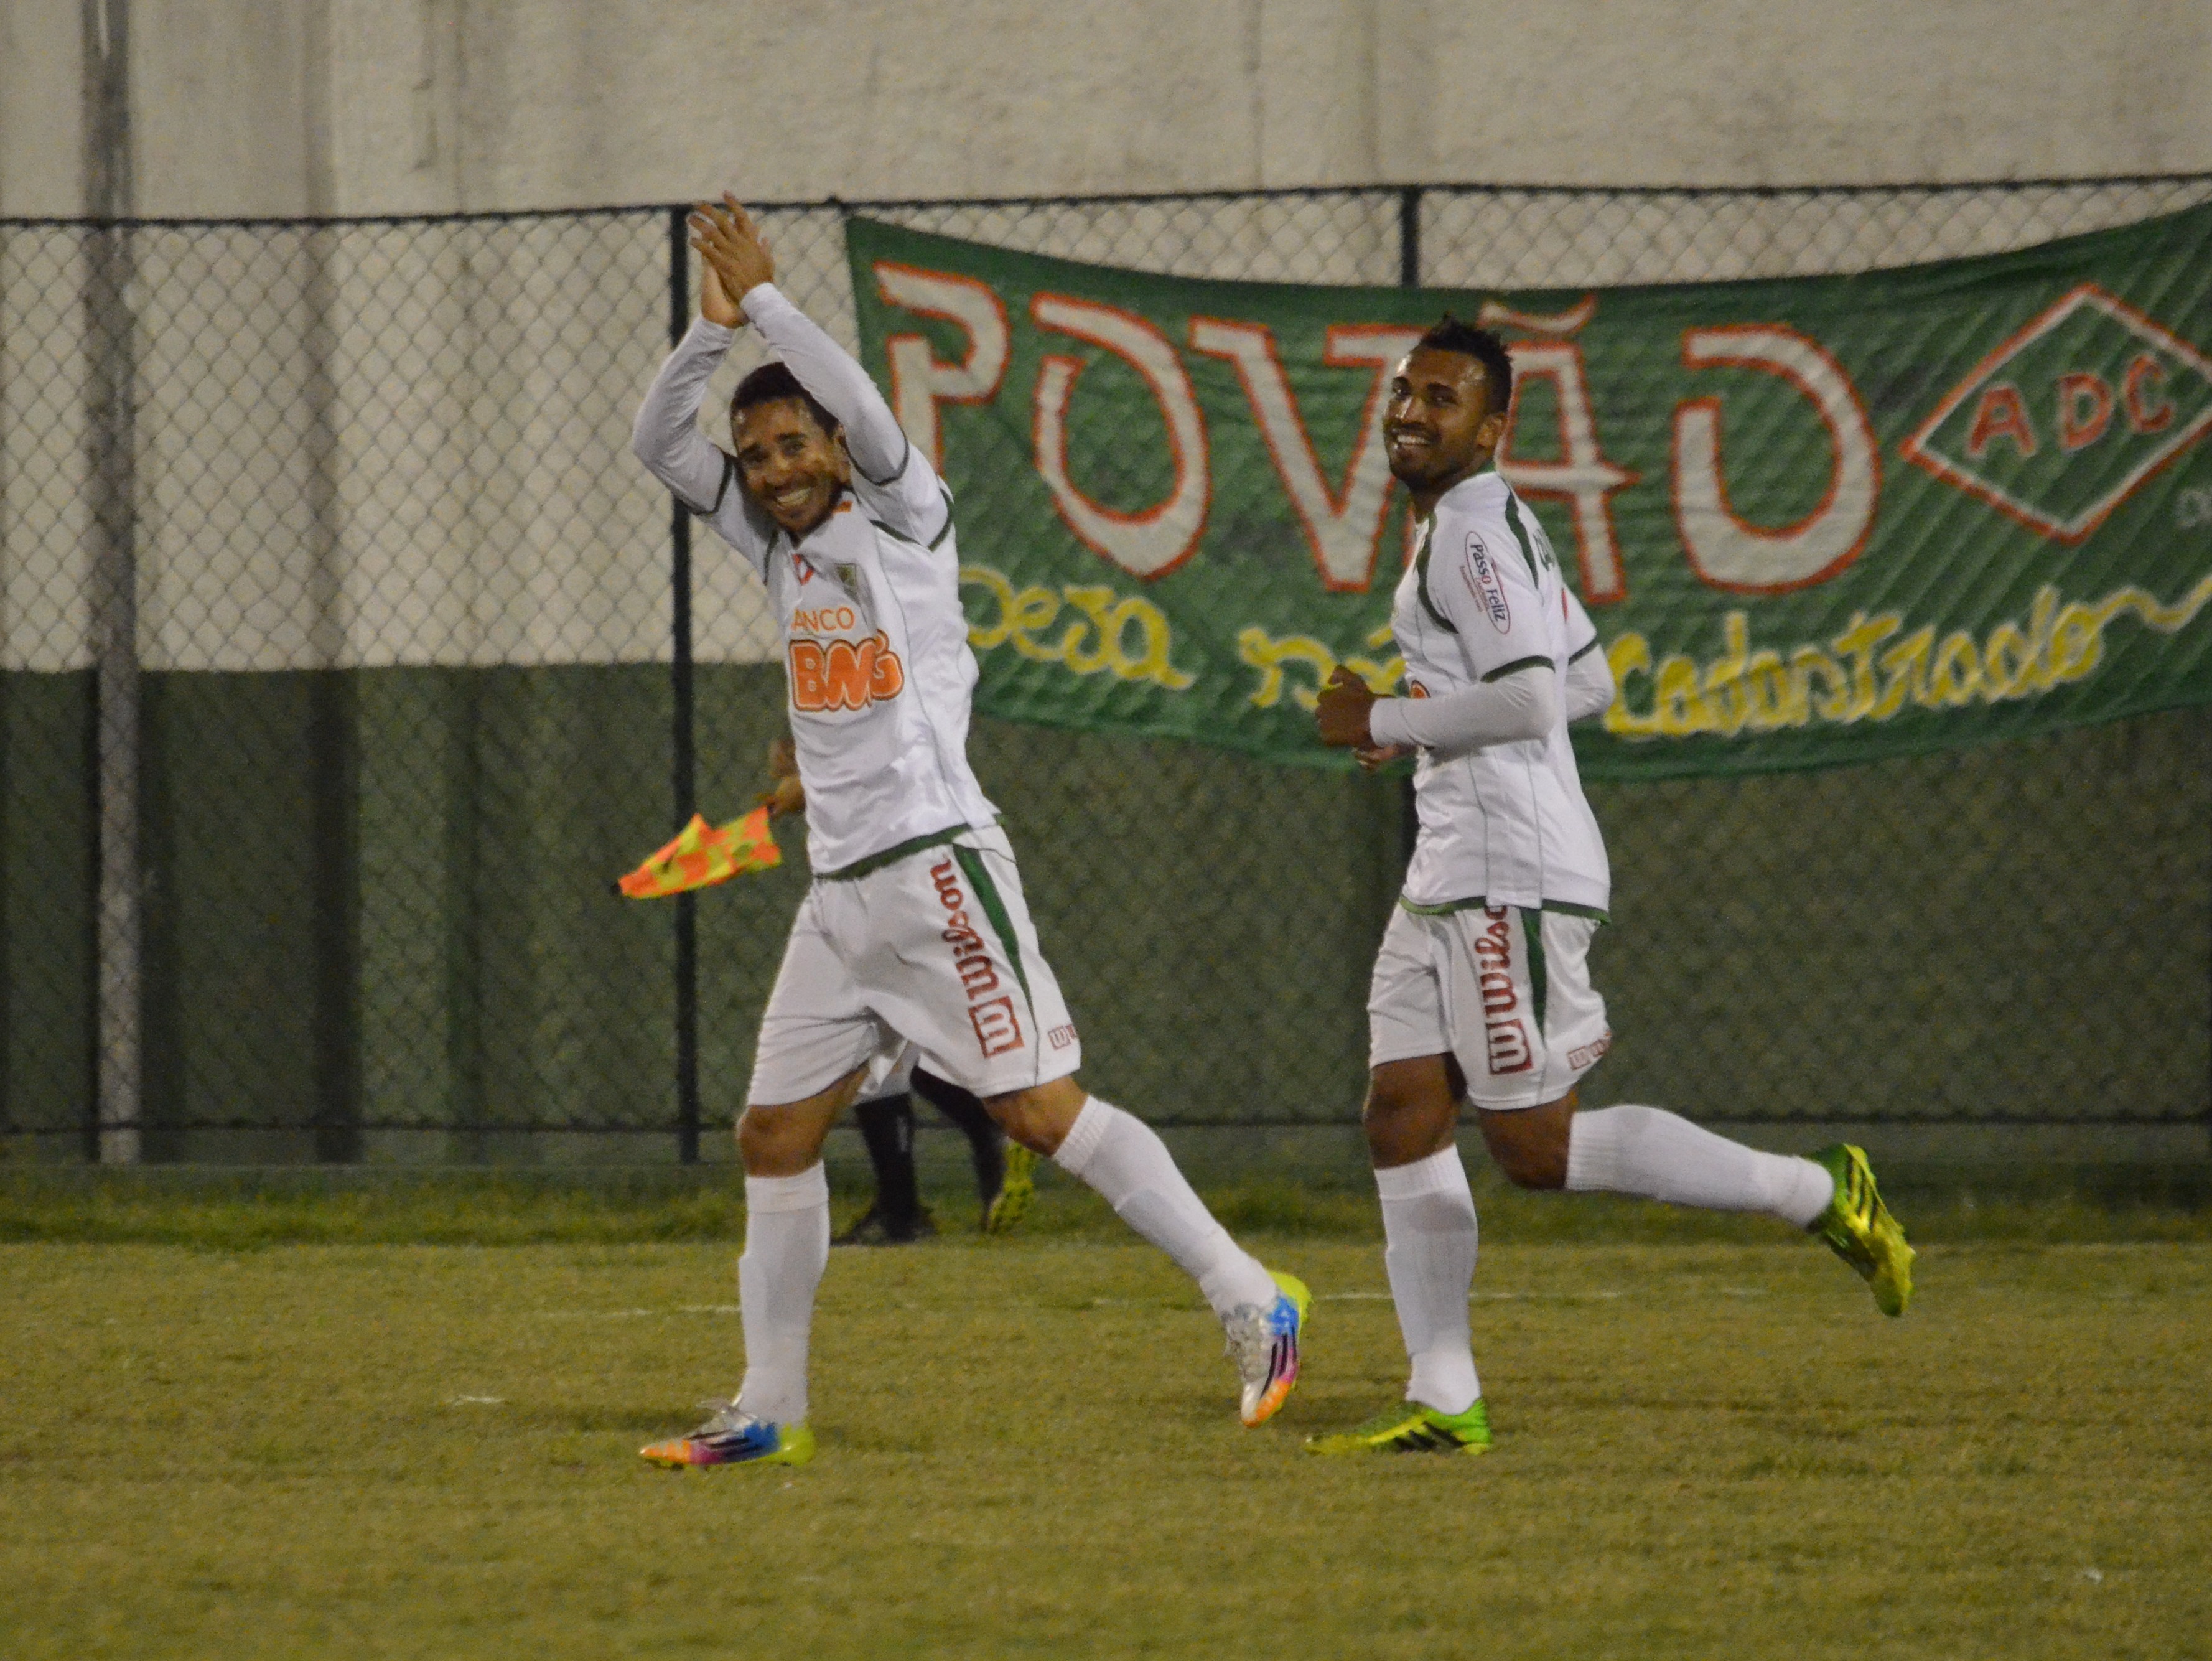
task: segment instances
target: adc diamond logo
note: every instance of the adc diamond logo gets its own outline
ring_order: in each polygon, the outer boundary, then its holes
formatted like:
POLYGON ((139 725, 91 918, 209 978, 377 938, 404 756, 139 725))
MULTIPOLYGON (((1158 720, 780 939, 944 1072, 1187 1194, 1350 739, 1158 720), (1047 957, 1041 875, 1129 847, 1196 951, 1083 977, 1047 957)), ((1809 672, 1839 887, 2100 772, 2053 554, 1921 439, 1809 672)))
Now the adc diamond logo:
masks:
POLYGON ((1901 446, 1903 455, 1948 483, 1980 498, 2040 534, 2078 545, 2148 478, 2212 427, 2212 362, 2149 318, 2094 283, 2084 283, 2036 318, 1988 356, 1901 446))

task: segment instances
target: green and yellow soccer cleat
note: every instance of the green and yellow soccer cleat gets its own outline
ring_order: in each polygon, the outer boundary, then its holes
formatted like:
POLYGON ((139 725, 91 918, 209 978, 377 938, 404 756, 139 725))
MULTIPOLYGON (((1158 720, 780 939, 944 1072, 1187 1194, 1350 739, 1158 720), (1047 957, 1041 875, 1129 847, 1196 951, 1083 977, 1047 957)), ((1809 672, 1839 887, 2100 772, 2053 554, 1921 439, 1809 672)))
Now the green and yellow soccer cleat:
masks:
POLYGON ((1808 1228, 1869 1282, 1877 1305, 1887 1317, 1903 1314, 1912 1296, 1911 1266, 1916 1255, 1900 1226, 1881 1200, 1868 1158, 1858 1147, 1838 1144, 1809 1156, 1830 1172, 1836 1189, 1828 1207, 1808 1228))
POLYGON ((1416 1402, 1407 1401, 1349 1432, 1309 1438, 1304 1445, 1310 1453, 1329 1456, 1384 1453, 1438 1452, 1479 1456, 1490 1451, 1492 1440, 1485 1402, 1479 1397, 1465 1412, 1449 1415, 1416 1402))
POLYGON ((982 1225, 984 1233, 1002 1236, 1016 1227, 1030 1209, 1035 1196, 1034 1172, 1037 1156, 1029 1148, 1010 1140, 1005 1144, 1003 1176, 998 1189, 988 1206, 982 1225))

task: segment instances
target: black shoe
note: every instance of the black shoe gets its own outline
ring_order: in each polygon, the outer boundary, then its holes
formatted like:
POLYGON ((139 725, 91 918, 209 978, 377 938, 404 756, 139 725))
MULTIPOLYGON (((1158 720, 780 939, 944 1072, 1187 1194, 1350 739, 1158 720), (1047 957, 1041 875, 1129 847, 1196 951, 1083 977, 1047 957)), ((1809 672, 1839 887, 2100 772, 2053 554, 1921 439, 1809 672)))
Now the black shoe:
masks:
POLYGON ((882 1215, 875 1203, 872 1203, 860 1217, 832 1240, 835 1245, 883 1245, 908 1244, 937 1233, 933 1218, 926 1207, 920 1208, 903 1226, 896 1226, 882 1215))

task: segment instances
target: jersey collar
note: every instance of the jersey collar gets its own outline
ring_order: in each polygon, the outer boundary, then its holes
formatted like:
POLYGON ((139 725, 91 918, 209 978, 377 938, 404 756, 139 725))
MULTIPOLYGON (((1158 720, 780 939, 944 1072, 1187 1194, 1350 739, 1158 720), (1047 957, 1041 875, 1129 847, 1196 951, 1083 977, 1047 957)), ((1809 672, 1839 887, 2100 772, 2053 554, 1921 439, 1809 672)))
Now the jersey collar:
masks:
POLYGON ((1500 502, 1510 489, 1492 464, 1455 484, 1438 499, 1436 510, 1440 512, 1448 505, 1456 509, 1465 510, 1500 502))
POLYGON ((817 575, 834 575, 836 547, 861 514, 850 490, 844 492, 826 517, 802 537, 794 539, 787 530, 780 532, 793 563, 804 581, 808 566, 817 575))

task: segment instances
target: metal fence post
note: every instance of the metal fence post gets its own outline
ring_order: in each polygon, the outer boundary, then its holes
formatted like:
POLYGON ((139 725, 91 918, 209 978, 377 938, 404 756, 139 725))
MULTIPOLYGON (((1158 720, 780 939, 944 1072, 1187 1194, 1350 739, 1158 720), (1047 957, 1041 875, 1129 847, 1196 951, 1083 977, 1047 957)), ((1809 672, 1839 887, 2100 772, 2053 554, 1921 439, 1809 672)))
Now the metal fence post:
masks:
MULTIPOLYGON (((1400 265, 1399 286, 1414 290, 1421 287, 1421 255, 1420 220, 1423 191, 1419 186, 1402 186, 1398 194, 1398 217, 1400 265)), ((1401 783, 1401 866, 1410 864, 1418 841, 1419 820, 1416 793, 1413 779, 1408 776, 1401 783)))
POLYGON ((102 1164, 136 1164, 142 1156, 143 1009, 143 903, 140 838, 140 688, 137 655, 135 431, 135 321, 129 310, 133 251, 128 218, 132 203, 129 88, 128 0, 82 0, 86 174, 92 218, 84 302, 88 357, 87 437, 93 542, 92 600, 95 690, 94 778, 99 856, 96 947, 95 1078, 89 1151, 102 1164))
MULTIPOLYGON (((677 826, 688 823, 696 810, 692 617, 691 516, 682 502, 672 496, 672 791, 677 826)), ((678 895, 675 926, 675 1022, 678 1155, 681 1164, 698 1161, 701 1120, 698 1071, 696 895, 689 891, 678 895)), ((668 210, 669 331, 672 346, 681 340, 690 324, 688 210, 679 206, 668 210)))
POLYGON ((1420 216, 1423 192, 1421 186, 1413 186, 1400 189, 1398 205, 1400 256, 1399 286, 1416 289, 1421 286, 1420 216))

